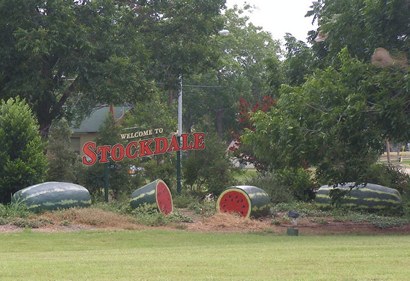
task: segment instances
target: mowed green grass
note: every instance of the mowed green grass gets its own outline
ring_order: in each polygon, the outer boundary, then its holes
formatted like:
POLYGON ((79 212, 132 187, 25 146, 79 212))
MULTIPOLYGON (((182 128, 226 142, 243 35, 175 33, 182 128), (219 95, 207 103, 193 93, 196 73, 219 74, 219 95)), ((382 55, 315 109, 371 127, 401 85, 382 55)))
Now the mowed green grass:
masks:
POLYGON ((266 234, 234 234, 196 233, 183 231, 147 230, 148 231, 84 232, 60 233, 41 233, 29 232, 6 234, 0 234, 0 280, 165 280, 350 280, 410 280, 410 236, 301 236, 295 237, 266 234))

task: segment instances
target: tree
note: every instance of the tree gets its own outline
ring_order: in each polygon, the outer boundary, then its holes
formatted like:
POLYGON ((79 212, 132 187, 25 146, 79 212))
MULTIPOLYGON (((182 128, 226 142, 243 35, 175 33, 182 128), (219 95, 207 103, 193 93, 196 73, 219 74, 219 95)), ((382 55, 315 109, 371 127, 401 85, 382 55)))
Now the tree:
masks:
POLYGON ((47 170, 47 160, 43 152, 44 146, 41 138, 38 132, 38 125, 28 105, 19 98, 0 102, 0 164, 0 202, 5 203, 9 202, 13 193, 23 188, 42 182, 45 178, 47 170))
POLYGON ((54 122, 50 130, 47 148, 47 156, 49 164, 47 179, 52 181, 77 182, 77 177, 76 173, 80 164, 79 158, 78 156, 71 147, 70 136, 71 138, 71 130, 66 119, 62 119, 54 122))
POLYGON ((239 111, 237 121, 239 126, 239 130, 234 133, 233 145, 230 145, 229 149, 238 160, 242 163, 248 164, 249 163, 253 164, 258 171, 262 171, 266 170, 270 163, 265 161, 260 158, 256 157, 251 147, 241 141, 241 136, 246 130, 251 131, 255 131, 255 127, 251 117, 254 113, 260 111, 265 112, 269 111, 272 107, 276 105, 276 100, 269 96, 265 96, 261 102, 252 105, 247 101, 245 99, 241 98, 239 102, 239 111))
MULTIPOLYGON (((313 54, 312 49, 308 47, 306 43, 302 41, 298 41, 295 37, 288 33, 285 36, 285 49, 286 47, 285 59, 283 63, 283 73, 284 79, 286 84, 293 86, 301 85, 305 80, 307 75, 313 72, 315 63, 313 54)), ((275 70, 272 75, 275 75, 275 70)))
MULTIPOLYGON (((101 197, 103 189, 107 187, 109 192, 113 199, 118 199, 123 195, 129 195, 131 191, 140 185, 142 183, 140 177, 131 177, 128 172, 130 168, 131 162, 127 160, 124 160, 120 162, 116 162, 112 160, 110 155, 108 155, 109 161, 106 163, 96 163, 95 165, 85 168, 84 173, 83 183, 96 198, 101 197)), ((120 136, 121 130, 121 126, 116 123, 111 113, 99 129, 99 134, 96 140, 97 146, 106 145, 112 146, 123 141, 120 136)))
POLYGON ((0 0, 0 97, 4 98, 20 96, 26 99, 38 119, 42 135, 46 136, 53 120, 66 116, 71 118, 74 113, 87 113, 97 104, 116 104, 132 101, 140 101, 146 97, 144 93, 152 86, 148 81, 155 80, 166 85, 167 90, 176 88, 175 81, 179 75, 200 70, 215 61, 211 46, 206 43, 210 35, 215 33, 221 28, 220 11, 224 4, 224 0, 200 1, 187 0, 167 1, 126 1, 110 0, 58 1, 20 0, 12 1, 0 0), (167 83, 170 76, 173 83, 167 83))
MULTIPOLYGON (((127 113, 121 124, 121 132, 123 133, 147 130, 163 129, 160 136, 168 137, 174 135, 177 129, 176 110, 174 104, 168 104, 166 96, 162 95, 160 91, 154 89, 151 94, 151 99, 143 103, 139 103, 135 104, 131 111, 127 113)), ((129 162, 130 164, 144 169, 144 174, 151 182, 159 178, 165 181, 171 189, 174 185, 174 179, 176 172, 175 154, 166 153, 165 154, 135 159, 129 162)))
POLYGON ((410 23, 410 18, 408 15, 410 8, 410 2, 407 0, 375 0, 371 1, 363 0, 320 0, 313 3, 312 10, 307 12, 307 16, 313 16, 318 23, 319 29, 317 32, 310 32, 310 38, 314 49, 319 58, 323 59, 331 63, 336 60, 338 54, 342 49, 346 47, 351 55, 365 61, 369 61, 372 54, 376 48, 382 47, 394 53, 402 53, 410 57, 410 43, 408 39, 410 36, 410 30, 408 27, 410 23), (314 43, 315 38, 317 42, 314 43))
POLYGON ((184 78, 184 122, 188 127, 195 126, 206 115, 213 119, 218 137, 228 139, 232 138, 230 131, 237 129, 236 120, 240 97, 244 98, 251 103, 258 103, 266 96, 276 96, 280 78, 278 63, 279 43, 273 40, 270 34, 249 22, 249 18, 242 14, 252 9, 247 5, 243 9, 236 8, 225 10, 225 28, 229 30, 229 36, 216 36, 212 38, 218 46, 220 53, 213 68, 206 72, 184 78))
MULTIPOLYGON (((371 92, 368 88, 373 78, 373 74, 378 71, 371 66, 349 57, 346 50, 339 55, 340 67, 336 68, 332 67, 317 72, 308 78, 304 85, 297 87, 284 86, 281 90, 281 94, 276 107, 267 113, 259 111, 253 117, 255 131, 249 131, 244 135, 243 140, 246 144, 251 145, 256 155, 270 164, 270 169, 274 170, 303 167, 315 167, 317 177, 321 183, 338 183, 350 181, 357 182, 365 181, 371 164, 375 162, 383 149, 383 145, 388 129, 384 127, 386 123, 380 123, 380 108, 389 98, 378 95, 379 91, 371 92)), ((395 117, 390 117, 388 124, 392 122, 395 117)))
POLYGON ((110 0, 84 1, 58 1, 19 0, 15 1, 0 1, 0 51, 0 93, 3 98, 19 96, 24 97, 37 116, 43 137, 47 135, 52 121, 61 118, 70 109, 66 105, 82 107, 86 111, 97 103, 116 102, 135 96, 143 87, 142 65, 144 51, 139 52, 140 59, 136 60, 131 52, 141 48, 135 31, 126 30, 131 11, 125 6, 110 0))
POLYGON ((227 187, 233 184, 233 179, 232 174, 233 166, 226 152, 226 145, 218 137, 215 133, 208 133, 206 142, 207 148, 205 151, 190 151, 189 155, 183 165, 184 177, 184 183, 191 192, 201 195, 205 193, 211 193, 216 196, 217 196, 227 187))
POLYGON ((383 102, 378 104, 379 120, 384 125, 383 130, 387 138, 394 141, 408 141, 403 138, 404 120, 408 114, 408 109, 404 105, 410 101, 406 98, 408 91, 408 72, 409 68, 408 61, 410 54, 410 28, 410 19, 408 15, 410 8, 410 2, 406 0, 345 1, 335 0, 313 2, 312 11, 308 11, 307 16, 313 16, 318 22, 319 28, 318 32, 311 32, 311 41, 313 45, 313 50, 319 60, 323 61, 322 65, 327 65, 337 63, 337 55, 343 48, 347 49, 350 55, 364 62, 372 64, 383 69, 376 71, 371 80, 373 87, 368 87, 371 96, 378 92, 379 98, 386 97, 383 102))
POLYGON ((154 79, 162 84, 165 90, 176 90, 178 87, 178 80, 180 76, 190 75, 202 72, 212 66, 217 59, 217 55, 213 38, 223 27, 223 19, 221 15, 221 11, 225 4, 225 0, 187 0, 165 1, 156 0, 152 1, 139 1, 139 10, 144 16, 142 32, 146 33, 145 40, 152 59, 148 71, 154 79))

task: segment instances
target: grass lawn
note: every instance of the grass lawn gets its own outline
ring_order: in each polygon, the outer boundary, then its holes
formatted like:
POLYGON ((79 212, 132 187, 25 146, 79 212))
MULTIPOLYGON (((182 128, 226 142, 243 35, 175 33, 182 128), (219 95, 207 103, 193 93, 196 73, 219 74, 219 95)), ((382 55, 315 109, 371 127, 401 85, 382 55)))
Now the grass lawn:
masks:
POLYGON ((265 234, 231 234, 197 233, 182 231, 148 230, 142 231, 95 232, 91 231, 66 233, 38 233, 27 231, 20 233, 0 234, 0 280, 165 280, 350 280, 410 280, 410 236, 302 236, 294 237, 265 234))

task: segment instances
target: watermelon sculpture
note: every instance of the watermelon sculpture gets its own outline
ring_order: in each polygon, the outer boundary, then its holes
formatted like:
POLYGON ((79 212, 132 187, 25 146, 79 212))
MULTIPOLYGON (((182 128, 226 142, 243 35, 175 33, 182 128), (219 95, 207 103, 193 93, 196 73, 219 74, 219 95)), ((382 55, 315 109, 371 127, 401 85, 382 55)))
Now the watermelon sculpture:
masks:
POLYGON ((136 208, 141 206, 145 204, 146 205, 157 209, 165 215, 172 213, 173 209, 173 205, 172 196, 170 191, 167 185, 163 181, 159 179, 146 185, 134 191, 131 195, 131 199, 130 204, 132 208, 136 208))
POLYGON ((12 199, 13 202, 21 202, 27 205, 28 209, 35 212, 48 211, 76 207, 87 207, 91 205, 91 198, 87 189, 82 186, 76 184, 65 182, 46 182, 22 189, 13 194, 12 199))
POLYGON ((218 197, 217 204, 217 211, 222 212, 237 213, 246 218, 253 217, 257 217, 264 216, 269 214, 271 204, 269 196, 265 191, 257 187, 253 186, 233 186, 228 188, 218 197))
MULTIPOLYGON (((375 184, 368 183, 366 184, 362 184, 354 188, 344 197, 340 200, 340 206, 371 211, 380 211, 392 213, 401 213, 403 207, 400 193, 395 189, 375 184)), ((323 207, 329 207, 332 202, 329 196, 330 191, 334 188, 337 188, 343 190, 348 190, 354 183, 348 183, 344 185, 338 185, 335 187, 326 185, 319 188, 316 195, 316 201, 318 206, 323 207)))

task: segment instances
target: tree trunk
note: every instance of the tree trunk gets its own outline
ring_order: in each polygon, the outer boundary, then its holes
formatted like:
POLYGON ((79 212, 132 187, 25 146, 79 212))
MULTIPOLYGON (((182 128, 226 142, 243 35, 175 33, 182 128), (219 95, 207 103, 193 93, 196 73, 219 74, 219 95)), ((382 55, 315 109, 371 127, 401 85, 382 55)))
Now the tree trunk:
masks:
POLYGON ((390 155, 390 144, 389 140, 386 140, 386 145, 387 157, 387 161, 390 165, 391 162, 390 155))

